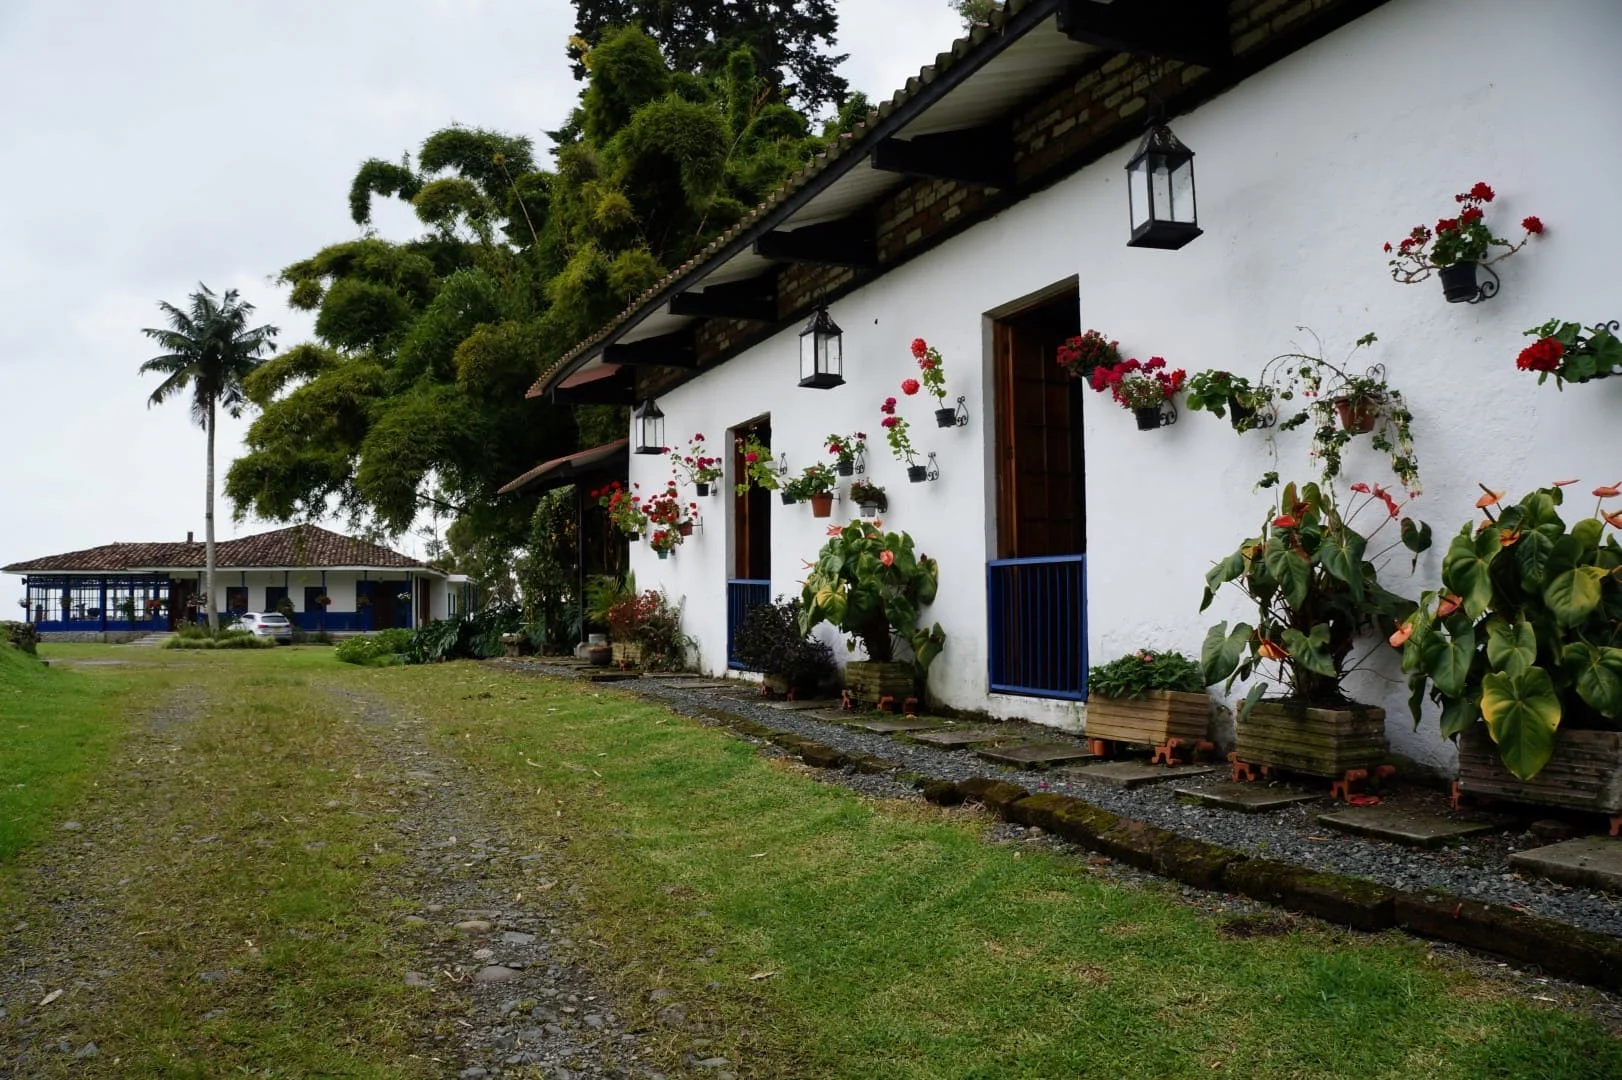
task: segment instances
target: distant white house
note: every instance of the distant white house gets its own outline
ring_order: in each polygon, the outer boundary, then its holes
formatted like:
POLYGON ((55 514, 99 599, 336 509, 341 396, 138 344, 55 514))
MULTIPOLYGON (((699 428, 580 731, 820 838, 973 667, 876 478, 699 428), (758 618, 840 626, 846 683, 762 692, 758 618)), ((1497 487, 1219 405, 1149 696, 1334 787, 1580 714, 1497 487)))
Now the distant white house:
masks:
MULTIPOLYGON (((1064 373, 1056 346, 1088 327, 1119 341, 1122 355, 1256 377, 1266 360, 1320 336, 1335 361, 1366 331, 1379 334, 1373 353, 1410 409, 1425 493, 1406 510, 1447 536, 1473 517, 1479 481, 1515 496, 1561 477, 1608 484, 1619 474, 1618 379, 1558 389, 1515 367, 1526 329, 1555 317, 1590 324, 1622 316, 1615 264, 1622 244, 1622 141, 1602 135, 1622 128, 1622 4, 1575 0, 1525 4, 1475 0, 1191 0, 1185 3, 1012 0, 750 215, 551 367, 530 392, 562 400, 658 401, 668 445, 702 432, 728 465, 719 493, 697 499, 704 525, 664 560, 642 542, 631 549, 637 582, 680 601, 703 668, 724 670, 740 614, 773 594, 795 594, 831 523, 767 494, 732 495, 741 470, 734 439, 752 434, 793 472, 827 457, 826 435, 867 432, 867 478, 887 488, 886 530, 906 530, 940 565, 940 595, 923 614, 949 635, 928 677, 931 696, 946 705, 1074 727, 1084 719, 1086 666, 1146 646, 1198 655, 1207 626, 1248 614, 1228 597, 1199 613, 1206 570, 1260 528, 1269 497, 1252 489, 1265 470, 1310 480, 1309 431, 1235 433, 1226 421, 1184 409, 1176 425, 1139 431, 1132 415, 1064 373), (1439 283, 1395 284, 1382 245, 1457 210, 1452 197, 1482 180, 1497 188, 1487 221, 1495 233, 1519 238, 1523 216, 1539 215, 1548 232, 1497 268, 1502 287, 1488 303, 1446 303, 1439 283), (1128 165, 1157 109, 1197 157, 1197 226, 1184 219, 1177 251, 1130 245, 1128 165), (801 328, 822 307, 842 330, 842 378, 802 381, 801 328), (919 372, 908 346, 920 336, 943 354, 948 406, 965 414, 962 426, 936 427, 932 399, 897 390, 919 372), (913 483, 882 441, 880 404, 895 396, 930 479, 913 483)), ((1432 721, 1413 732, 1394 650, 1347 686, 1357 699, 1385 706, 1393 748, 1445 768, 1454 754, 1432 721)), ((1361 440, 1347 448, 1345 479, 1394 483, 1386 459, 1361 440)), ((1445 539, 1392 585, 1411 595, 1437 585, 1445 539)), ((630 482, 659 491, 671 472, 664 456, 630 454, 630 482)), ((857 513, 843 480, 833 524, 857 513)))
MULTIPOLYGON (((290 604, 294 624, 306 630, 358 631, 411 626, 460 614, 466 608, 467 580, 387 548, 311 525, 297 526, 216 543, 216 609, 224 615, 250 611, 277 611, 290 604)), ((47 639, 120 639, 206 619, 205 545, 188 534, 186 541, 113 544, 13 563, 2 570, 25 576, 24 617, 47 639)))

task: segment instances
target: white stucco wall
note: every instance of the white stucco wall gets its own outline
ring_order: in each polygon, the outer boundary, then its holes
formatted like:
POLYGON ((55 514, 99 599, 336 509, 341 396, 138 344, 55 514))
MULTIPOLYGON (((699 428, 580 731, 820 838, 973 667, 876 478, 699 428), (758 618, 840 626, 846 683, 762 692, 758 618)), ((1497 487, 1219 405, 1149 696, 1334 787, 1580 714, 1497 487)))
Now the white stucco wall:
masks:
MULTIPOLYGON (((949 632, 946 652, 930 673, 931 692, 947 704, 1068 724, 1078 711, 1054 703, 986 695, 984 566, 995 537, 987 410, 990 372, 989 313, 1074 276, 1079 280, 1081 323, 1120 339, 1125 355, 1160 355, 1191 371, 1216 366, 1254 377, 1268 357, 1312 341, 1295 327, 1311 327, 1338 361, 1367 330, 1381 338, 1368 360, 1382 362, 1409 405, 1426 494, 1409 509, 1445 539, 1472 517, 1478 480, 1518 495, 1555 478, 1582 477, 1578 491, 1622 477, 1618 379, 1559 392, 1514 369, 1524 329, 1556 315, 1589 323, 1622 315, 1617 287, 1622 218, 1614 192, 1622 169, 1622 6, 1602 0, 1554 0, 1529 8, 1506 0, 1396 0, 1172 123, 1196 157, 1202 237, 1177 253, 1126 248, 1125 147, 832 306, 845 334, 847 386, 828 392, 796 389, 797 335, 789 331, 660 399, 673 445, 701 430, 719 450, 728 427, 769 411, 775 444, 796 471, 821 454, 828 432, 868 431, 870 471, 892 496, 886 527, 907 530, 942 564, 941 597, 926 613, 949 632), (1540 214, 1549 232, 1500 266, 1502 293, 1482 305, 1445 304, 1435 280, 1405 287, 1389 280, 1381 243, 1454 211, 1451 195, 1480 179, 1498 190, 1487 221, 1501 235, 1518 236, 1522 216, 1540 214), (924 396, 902 400, 919 449, 938 451, 942 479, 911 486, 880 440, 878 403, 915 371, 907 343, 922 335, 944 353, 949 392, 968 396, 970 427, 937 431, 924 396)), ((1270 501, 1251 486, 1272 465, 1270 440, 1186 409, 1177 426, 1146 434, 1104 396, 1088 394, 1085 409, 1089 562, 1089 647, 1094 663, 1143 646, 1197 653, 1207 625, 1248 615, 1236 594, 1204 615, 1197 612, 1205 569, 1256 530, 1270 501)), ((632 554, 638 582, 682 599, 706 669, 724 669, 728 497, 705 503, 706 528, 663 564, 642 544, 632 554)), ((1412 732, 1393 656, 1348 685, 1356 698, 1386 707, 1394 749, 1444 767, 1454 759, 1431 721, 1412 732)), ((794 593, 826 530, 806 507, 773 505, 773 591, 794 593)), ((1311 478, 1304 431, 1277 436, 1278 467, 1285 477, 1311 478)), ((1346 456, 1345 480, 1395 481, 1362 439, 1346 456)), ((1413 580, 1394 566, 1388 584, 1412 594, 1437 582, 1441 550, 1423 559, 1413 580)), ((648 488, 668 474, 663 459, 633 457, 632 478, 648 488)))

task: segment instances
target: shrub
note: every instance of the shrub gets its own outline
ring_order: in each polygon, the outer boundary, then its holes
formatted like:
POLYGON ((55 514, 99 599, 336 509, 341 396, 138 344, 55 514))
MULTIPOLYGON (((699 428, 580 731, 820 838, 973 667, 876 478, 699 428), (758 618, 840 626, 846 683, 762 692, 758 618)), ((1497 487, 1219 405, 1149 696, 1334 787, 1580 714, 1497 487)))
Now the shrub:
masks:
POLYGON ((779 597, 777 601, 752 608, 745 616, 739 628, 736 650, 738 659, 749 668, 784 678, 794 690, 814 689, 831 679, 835 671, 833 652, 826 643, 809 637, 800 629, 800 602, 779 597))
POLYGON ((681 611, 660 592, 649 590, 641 594, 624 597, 608 609, 606 620, 613 639, 641 646, 643 667, 656 670, 672 670, 681 668, 690 639, 681 631, 681 611))
POLYGON ((349 638, 338 644, 335 655, 340 661, 361 665, 378 666, 404 662, 412 647, 414 635, 410 629, 387 629, 374 634, 349 638))
POLYGON ((184 634, 171 639, 165 643, 164 648, 200 650, 273 648, 275 644, 273 639, 256 637, 247 631, 222 631, 218 638, 211 638, 204 632, 201 636, 184 634))
POLYGON ((420 663, 462 659, 483 659, 502 655, 504 650, 500 639, 503 634, 519 632, 524 624, 520 608, 509 604, 489 608, 454 619, 436 620, 415 631, 408 654, 411 663, 420 663))
POLYGON ((36 653, 36 648, 39 638, 36 628, 32 624, 10 621, 0 621, 0 642, 12 644, 22 651, 31 654, 36 653))
POLYGON ((825 619, 850 636, 850 648, 858 638, 864 643, 870 660, 883 662, 892 659, 894 637, 911 645, 917 670, 923 674, 944 647, 945 633, 937 622, 927 629, 920 625, 920 607, 933 603, 937 592, 939 573, 936 560, 915 553, 913 539, 906 533, 883 533, 873 522, 851 522, 825 543, 802 591, 802 628, 806 633, 825 619))
POLYGON ((312 644, 333 645, 335 640, 329 632, 322 630, 312 632, 294 628, 291 635, 291 644, 297 645, 312 644))
POLYGON ((1157 653, 1147 650, 1140 650, 1109 663, 1090 669, 1088 677, 1088 691, 1091 696, 1114 699, 1145 697, 1149 691, 1161 690, 1194 693, 1203 693, 1206 685, 1200 664, 1176 652, 1157 653))

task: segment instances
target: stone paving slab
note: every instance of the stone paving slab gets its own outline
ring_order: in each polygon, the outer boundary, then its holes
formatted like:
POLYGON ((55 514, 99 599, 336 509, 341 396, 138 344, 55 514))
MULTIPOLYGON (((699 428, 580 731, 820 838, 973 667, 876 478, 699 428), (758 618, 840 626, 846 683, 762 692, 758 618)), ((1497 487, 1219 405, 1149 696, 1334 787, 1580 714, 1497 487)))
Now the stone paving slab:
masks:
POLYGON ((1431 848, 1440 847, 1451 841, 1503 827, 1507 822, 1495 820, 1464 820, 1384 804, 1364 807, 1349 807, 1318 815, 1319 822, 1339 831, 1385 840, 1413 847, 1431 848))
POLYGON ((1508 861, 1513 869, 1572 885, 1599 889, 1612 892, 1622 892, 1622 838, 1603 836, 1589 836, 1511 854, 1508 861))
POLYGON ((961 748, 1003 741, 1012 741, 1013 737, 1006 733, 992 730, 978 729, 947 729, 938 731, 918 733, 915 737, 918 742, 945 748, 961 748))
POLYGON ((1293 804, 1314 801, 1323 796, 1315 793, 1306 793, 1283 787, 1275 787, 1261 783, 1245 783, 1226 782, 1208 787, 1178 787, 1173 789, 1175 794, 1193 798, 1205 805, 1248 813, 1259 813, 1282 809, 1293 804))
POLYGON ((1187 765, 1171 767, 1149 764, 1138 761, 1115 761, 1107 763, 1078 766, 1063 770, 1069 775, 1077 779, 1097 782, 1125 789, 1131 789, 1150 784, 1174 780, 1183 780, 1220 771, 1219 767, 1206 765, 1187 765))
POLYGON ((816 710, 824 710, 837 708, 839 703, 836 699, 828 699, 808 700, 775 700, 764 702, 767 707, 787 712, 798 712, 816 710))
POLYGON ((896 717, 882 715, 851 718, 849 713, 841 722, 846 726, 855 729, 882 734, 932 732, 941 730, 943 725, 939 722, 916 718, 896 717))
POLYGON ((977 756, 989 762, 1017 767, 1043 767, 1090 759, 1095 756, 1084 747, 1073 744, 1048 742, 1050 743, 1029 743, 977 751, 977 756))
POLYGON ((693 681, 684 684, 684 689, 697 690, 736 690, 739 684, 735 682, 708 680, 710 681, 693 681))
POLYGON ((641 675, 635 672, 604 671, 600 669, 584 676, 589 681, 606 683, 639 680, 641 675))
POLYGON ((865 716, 872 717, 885 715, 874 713, 858 713, 841 709, 837 707, 806 711, 805 715, 815 719, 841 724, 847 723, 854 718, 865 716))

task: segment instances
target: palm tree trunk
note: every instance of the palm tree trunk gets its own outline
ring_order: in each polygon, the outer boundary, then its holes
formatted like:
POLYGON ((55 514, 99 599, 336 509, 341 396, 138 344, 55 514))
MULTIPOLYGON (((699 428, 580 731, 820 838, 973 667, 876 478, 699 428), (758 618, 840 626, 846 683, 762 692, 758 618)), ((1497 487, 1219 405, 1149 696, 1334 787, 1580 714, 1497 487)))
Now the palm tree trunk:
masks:
POLYGON ((215 449, 216 403, 211 400, 209 404, 207 431, 207 486, 205 520, 206 578, 206 589, 208 622, 211 634, 217 636, 219 632, 219 615, 215 585, 216 553, 214 510, 215 496, 215 449))

